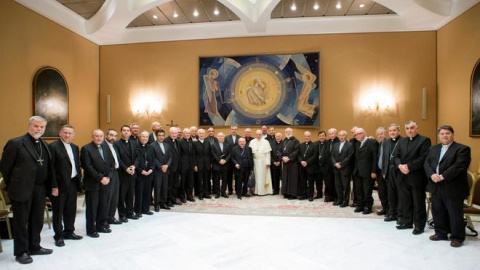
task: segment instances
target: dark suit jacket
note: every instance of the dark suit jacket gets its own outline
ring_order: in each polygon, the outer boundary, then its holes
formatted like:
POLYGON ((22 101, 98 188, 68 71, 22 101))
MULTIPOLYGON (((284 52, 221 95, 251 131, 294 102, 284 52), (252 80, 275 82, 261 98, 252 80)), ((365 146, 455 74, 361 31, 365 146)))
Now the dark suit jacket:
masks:
POLYGON ((341 152, 339 151, 340 147, 340 142, 334 144, 333 149, 331 155, 331 159, 332 165, 337 164, 335 163, 340 162, 341 168, 339 169, 338 170, 335 166, 334 169, 336 171, 340 170, 340 174, 345 175, 350 175, 352 172, 353 167, 352 162, 354 151, 354 146, 349 141, 345 141, 345 142, 342 148, 341 152))
POLYGON ((371 177, 371 173, 377 173, 378 163, 377 165, 378 159, 378 152, 377 154, 378 145, 377 141, 373 139, 366 138, 364 143, 362 147, 360 141, 354 145, 354 167, 353 174, 357 174, 361 177, 371 177))
MULTIPOLYGON (((25 135, 11 139, 7 143, 4 148, 2 156, 2 160, 0 170, 3 176, 9 196, 12 199, 16 201, 25 201, 30 198, 33 192, 37 170, 37 158, 29 134, 25 134, 25 135)), ((50 160, 49 164, 47 181, 46 185, 47 189, 47 194, 50 194, 49 189, 58 187, 53 170, 53 162, 51 162, 51 154, 47 144, 40 138, 39 140, 47 150, 49 159, 50 160)))
POLYGON ((193 141, 184 138, 179 140, 180 152, 180 165, 179 163, 180 168, 184 170, 188 169, 193 170, 194 164, 194 150, 193 141))
POLYGON ((221 151, 220 147, 219 142, 217 142, 212 145, 211 151, 212 159, 212 168, 214 171, 218 171, 229 166, 230 165, 231 153, 231 149, 232 149, 229 143, 225 142, 223 144, 223 151, 221 151), (222 158, 223 159, 227 161, 224 165, 220 165, 219 162, 222 158))
POLYGON ((194 165, 197 166, 198 171, 202 171, 209 170, 211 167, 211 147, 210 143, 206 140, 202 143, 198 140, 193 143, 194 149, 194 165))
POLYGON ((179 170, 180 150, 180 145, 179 141, 180 139, 178 138, 175 140, 177 144, 177 148, 176 150, 173 144, 173 139, 172 141, 171 137, 166 137, 164 140, 164 144, 166 144, 170 147, 169 148, 171 159, 171 164, 169 167, 169 171, 173 173, 177 172, 177 170, 179 170))
POLYGON ((216 142, 218 142, 218 139, 217 138, 208 136, 208 137, 205 138, 205 142, 206 141, 210 143, 210 145, 212 145, 216 142))
POLYGON ((81 183, 81 176, 79 148, 76 144, 70 143, 72 149, 77 176, 73 179, 71 178, 72 170, 72 165, 66 149, 62 141, 60 139, 56 141, 49 144, 49 149, 51 153, 52 157, 53 166, 54 166, 57 183, 58 183, 59 193, 66 193, 69 189, 70 185, 72 184, 76 185, 79 192, 82 190, 81 183))
POLYGON ((427 179, 426 175, 424 171, 424 163, 428 153, 431 143, 430 139, 421 135, 418 135, 411 140, 409 138, 405 138, 399 141, 395 155, 395 165, 398 169, 398 165, 403 164, 407 164, 409 169, 409 173, 405 175, 398 170, 398 176, 397 178, 401 181, 406 181, 409 185, 414 186, 421 186, 425 187, 427 183, 427 179))
POLYGON ((130 139, 128 142, 122 139, 120 139, 114 143, 118 156, 120 157, 119 162, 119 167, 122 174, 122 177, 127 177, 133 179, 135 178, 134 174, 133 176, 127 173, 126 170, 130 166, 135 164, 136 157, 137 153, 137 148, 139 144, 134 141, 130 141, 130 139))
POLYGON ((398 146, 398 142, 403 138, 399 136, 396 140, 397 141, 393 141, 391 138, 384 141, 383 146, 382 168, 382 174, 386 176, 389 172, 392 168, 394 172, 398 171, 398 169, 395 165, 394 158, 396 150, 397 152, 398 146), (392 147, 393 144, 393 149, 392 147))
POLYGON ((445 195, 451 197, 459 197, 463 198, 468 196, 469 192, 467 171, 471 161, 471 152, 470 147, 453 142, 449 147, 440 161, 439 160, 442 144, 439 144, 431 147, 424 164, 424 168, 428 179, 427 190, 432 193, 435 193, 440 190, 445 195), (437 164, 439 167, 439 174, 445 177, 443 181, 436 183, 431 180, 431 176, 436 173, 437 164))
POLYGON ((165 153, 163 152, 162 151, 160 146, 158 142, 156 142, 149 145, 150 151, 152 151, 152 154, 154 158, 155 167, 155 171, 156 173, 161 172, 161 168, 163 165, 167 165, 168 169, 167 173, 171 172, 170 171, 170 167, 172 163, 172 153, 170 145, 169 145, 164 142, 165 153))
POLYGON ((248 157, 249 169, 252 170, 254 169, 253 157, 252 150, 251 148, 245 145, 244 148, 246 150, 244 150, 238 145, 237 145, 232 148, 232 153, 231 158, 232 156, 232 162, 234 166, 238 164, 241 166, 242 166, 242 153, 248 155, 248 157))
POLYGON ((85 191, 98 191, 101 184, 100 182, 103 177, 112 177, 112 173, 114 172, 115 168, 114 158, 110 149, 106 142, 102 142, 101 146, 103 150, 103 153, 105 160, 101 157, 100 153, 96 145, 92 142, 82 147, 81 152, 81 166, 84 171, 84 183, 85 191))
POLYGON ((307 167, 304 168, 300 163, 299 168, 305 169, 308 174, 312 174, 316 173, 318 164, 318 149, 316 144, 312 142, 309 142, 308 147, 306 143, 307 142, 302 142, 299 147, 298 162, 305 161, 307 162, 307 167))
POLYGON ((154 170, 155 166, 154 157, 153 147, 148 144, 144 145, 140 144, 137 148, 135 164, 135 169, 138 176, 140 176, 142 171, 149 171, 150 169, 154 170))
MULTIPOLYGON (((236 145, 238 145, 238 140, 243 137, 239 135, 236 135, 235 143, 234 144, 232 135, 227 135, 225 138, 225 142, 227 142, 230 146, 230 150, 236 145)), ((245 145, 248 146, 248 143, 245 145)))
POLYGON ((323 144, 319 141, 318 140, 315 144, 315 146, 317 149, 317 159, 318 165, 328 167, 326 168, 331 168, 331 153, 329 150, 329 144, 326 140, 323 144))
POLYGON ((270 141, 270 145, 272 150, 271 153, 271 164, 273 167, 274 162, 282 162, 282 145, 283 140, 277 143, 276 140, 272 140, 274 141, 270 141))
POLYGON ((150 144, 156 141, 156 137, 155 132, 154 134, 153 132, 149 134, 149 138, 147 144, 150 144))

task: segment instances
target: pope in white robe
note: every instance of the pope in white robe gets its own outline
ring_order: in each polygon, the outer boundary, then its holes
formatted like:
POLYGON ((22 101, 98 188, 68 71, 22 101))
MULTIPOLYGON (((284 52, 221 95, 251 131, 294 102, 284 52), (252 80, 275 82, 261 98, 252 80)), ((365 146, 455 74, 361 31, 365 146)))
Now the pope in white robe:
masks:
POLYGON ((263 138, 261 130, 256 130, 256 138, 252 140, 249 144, 249 146, 252 150, 254 162, 254 170, 256 183, 255 184, 255 194, 260 195, 265 195, 273 193, 271 177, 270 171, 271 157, 271 152, 272 150, 269 141, 263 138))

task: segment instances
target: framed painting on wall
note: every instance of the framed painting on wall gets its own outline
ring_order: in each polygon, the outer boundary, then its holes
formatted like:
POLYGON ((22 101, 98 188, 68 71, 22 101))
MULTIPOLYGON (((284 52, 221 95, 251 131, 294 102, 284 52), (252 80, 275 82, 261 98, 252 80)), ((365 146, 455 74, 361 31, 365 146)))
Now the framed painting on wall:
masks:
POLYGON ((200 58, 199 83, 199 126, 257 126, 264 125, 319 126, 320 97, 319 76, 320 63, 319 52, 307 53, 276 55, 224 56, 200 58))
POLYGON ((471 96, 470 125, 470 137, 480 137, 480 58, 476 64, 473 70, 471 78, 471 96))
POLYGON ((59 70, 52 67, 44 67, 36 72, 33 82, 34 115, 39 115, 45 117, 48 122, 43 137, 48 138, 58 138, 58 132, 62 126, 68 123, 68 114, 69 110, 68 101, 68 86, 66 80, 59 70))

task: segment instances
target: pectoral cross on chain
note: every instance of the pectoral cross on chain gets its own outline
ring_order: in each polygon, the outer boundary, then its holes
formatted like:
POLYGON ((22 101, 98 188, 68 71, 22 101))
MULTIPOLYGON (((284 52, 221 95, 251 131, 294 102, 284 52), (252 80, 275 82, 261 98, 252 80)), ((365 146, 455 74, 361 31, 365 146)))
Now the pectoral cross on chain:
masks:
POLYGON ((42 167, 43 165, 43 163, 44 159, 40 158, 36 161, 39 162, 42 167))

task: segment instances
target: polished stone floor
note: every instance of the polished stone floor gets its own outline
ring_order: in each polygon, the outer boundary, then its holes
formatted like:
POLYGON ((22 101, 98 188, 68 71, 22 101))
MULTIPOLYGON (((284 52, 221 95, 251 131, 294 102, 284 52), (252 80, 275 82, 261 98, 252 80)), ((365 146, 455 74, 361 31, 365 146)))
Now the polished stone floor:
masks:
MULTIPOLYGON (((184 213, 163 211, 152 216, 145 216, 139 220, 116 226, 112 225, 113 233, 103 234, 97 240, 87 237, 79 241, 66 240, 66 247, 56 248, 52 239, 53 231, 46 226, 42 233, 42 246, 54 249, 54 254, 46 256, 33 256, 34 262, 29 265, 21 265, 15 262, 13 255, 13 241, 2 239, 4 252, 0 254, 0 269, 47 269, 51 270, 98 269, 248 269, 327 269, 331 270, 356 269, 463 269, 479 269, 480 238, 469 237, 462 248, 450 248, 448 241, 434 242, 428 240, 431 229, 419 236, 412 235, 410 230, 402 231, 396 230, 393 223, 387 223, 377 219, 314 217, 283 217, 184 213)), ((80 208, 77 220, 77 234, 85 235, 84 222, 84 208, 80 208)))

